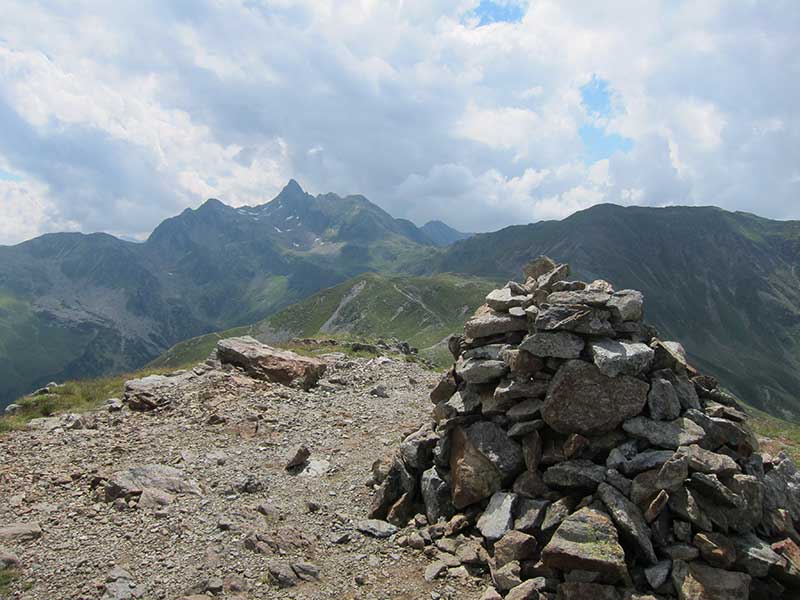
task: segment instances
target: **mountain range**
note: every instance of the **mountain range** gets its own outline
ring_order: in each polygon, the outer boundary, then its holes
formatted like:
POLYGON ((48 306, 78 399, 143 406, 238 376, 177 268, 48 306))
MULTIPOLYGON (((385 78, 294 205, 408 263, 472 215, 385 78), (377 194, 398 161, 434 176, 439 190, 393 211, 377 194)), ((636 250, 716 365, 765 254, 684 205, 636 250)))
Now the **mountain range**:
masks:
POLYGON ((233 208, 215 199, 163 222, 144 243, 132 243, 103 234, 49 234, 12 247, 0 247, 0 406, 50 380, 90 376, 133 369, 153 360, 176 343, 212 332, 267 322, 270 316, 291 315, 291 332, 306 336, 321 330, 343 298, 360 284, 359 301, 340 313, 339 330, 378 335, 417 336, 421 344, 436 344, 431 334, 444 336, 492 283, 518 277, 522 266, 540 253, 571 264, 575 278, 603 278, 646 293, 647 318, 661 330, 663 337, 682 340, 696 364, 723 379, 745 402, 785 417, 800 416, 800 288, 797 267, 800 256, 800 222, 776 221, 710 207, 641 208, 598 205, 561 220, 511 227, 492 233, 469 235, 436 221, 420 227, 392 216, 362 196, 309 195, 292 180, 274 200, 260 206, 233 208), (429 319, 414 298, 426 303, 432 289, 451 304, 431 311, 442 324, 438 329, 411 319, 393 329, 392 316, 414 307, 429 319))

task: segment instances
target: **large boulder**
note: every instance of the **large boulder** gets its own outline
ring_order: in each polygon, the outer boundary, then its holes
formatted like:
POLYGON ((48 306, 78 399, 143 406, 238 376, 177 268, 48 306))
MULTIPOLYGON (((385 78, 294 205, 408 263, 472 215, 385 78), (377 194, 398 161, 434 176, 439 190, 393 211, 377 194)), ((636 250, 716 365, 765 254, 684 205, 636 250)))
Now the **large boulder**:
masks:
POLYGON ((465 428, 458 427, 453 431, 450 458, 452 497, 455 508, 460 509, 490 496, 506 485, 510 484, 516 476, 526 468, 521 448, 507 436, 504 430, 493 422, 482 421, 465 428))
POLYGON ((326 363, 317 359, 301 356, 293 352, 277 349, 266 345, 249 336, 221 339, 217 344, 217 355, 222 364, 230 364, 244 369, 247 373, 256 378, 288 385, 296 385, 307 390, 314 386, 324 373, 326 369, 326 363))
POLYGON ((609 516, 598 510, 590 508, 583 508, 564 519, 542 552, 542 560, 545 566, 565 571, 578 570, 597 573, 610 582, 618 581, 627 575, 624 550, 619 542, 617 531, 609 516))
POLYGON ((624 421, 640 413, 646 403, 649 386, 643 381, 624 375, 612 378, 605 375, 593 364, 578 360, 572 360, 564 364, 558 371, 550 384, 542 414, 545 422, 557 432, 565 434, 578 433, 582 435, 596 435, 612 431, 624 421))

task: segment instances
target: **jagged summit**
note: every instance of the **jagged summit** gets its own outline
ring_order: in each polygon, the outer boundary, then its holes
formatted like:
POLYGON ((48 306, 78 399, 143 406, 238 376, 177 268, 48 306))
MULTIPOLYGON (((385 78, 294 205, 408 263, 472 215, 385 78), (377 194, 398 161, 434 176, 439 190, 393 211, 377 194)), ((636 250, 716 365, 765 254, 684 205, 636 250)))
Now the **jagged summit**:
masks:
POLYGON ((413 515, 424 512, 427 522, 418 534, 423 539, 445 536, 448 544, 435 543, 456 556, 431 565, 431 579, 461 568, 474 575, 487 568, 493 583, 482 598, 581 600, 585 598, 656 598, 707 599, 779 598, 800 591, 800 535, 800 476, 793 461, 784 454, 774 457, 759 453, 759 441, 746 424, 747 414, 713 377, 702 374, 690 364, 681 344, 660 339, 655 329, 644 323, 644 296, 634 289, 615 290, 608 281, 570 281, 568 266, 543 257, 525 266, 525 283, 512 282, 488 294, 485 304, 465 323, 464 334, 449 340, 455 364, 432 391, 432 419, 401 443, 372 501, 370 516, 400 526, 420 520, 413 515))

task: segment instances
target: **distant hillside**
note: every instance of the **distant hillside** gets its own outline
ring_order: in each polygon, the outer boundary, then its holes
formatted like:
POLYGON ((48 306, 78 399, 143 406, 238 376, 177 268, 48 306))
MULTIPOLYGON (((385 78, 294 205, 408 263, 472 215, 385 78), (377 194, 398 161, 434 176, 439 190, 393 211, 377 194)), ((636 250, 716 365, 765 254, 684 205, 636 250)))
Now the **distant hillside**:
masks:
POLYGON ((461 232, 452 228, 440 221, 436 220, 428 222, 419 229, 436 245, 442 247, 447 246, 457 241, 469 238, 475 234, 461 232))
POLYGON ((517 276, 522 265, 532 257, 543 253, 572 265, 576 277, 585 279, 606 278, 620 287, 636 288, 646 293, 647 319, 657 325, 664 336, 683 341, 694 361, 706 371, 717 375, 747 402, 774 414, 797 418, 800 412, 800 222, 779 222, 710 207, 624 208, 613 205, 599 205, 563 220, 511 227, 453 244, 424 268, 429 272, 454 271, 495 278, 517 276))
POLYGON ((181 340, 234 326, 253 323, 317 291, 367 271, 403 272, 403 265, 423 263, 437 248, 425 233, 408 221, 396 219, 362 196, 309 195, 292 180, 275 199, 261 206, 232 208, 215 199, 163 222, 145 243, 131 243, 103 234, 84 235, 75 233, 46 235, 12 247, 0 247, 0 407, 48 381, 87 377, 136 369, 181 340))
POLYGON ((150 364, 156 368, 178 366, 205 359, 213 349, 220 338, 242 335, 250 335, 266 343, 282 342, 294 337, 308 337, 327 334, 335 336, 372 339, 395 337, 421 349, 424 356, 436 359, 449 354, 444 346, 436 346, 449 334, 461 330, 464 321, 484 300, 487 293, 496 286, 496 282, 479 278, 445 274, 428 277, 392 277, 369 273, 318 293, 256 324, 198 337, 178 344, 150 364))

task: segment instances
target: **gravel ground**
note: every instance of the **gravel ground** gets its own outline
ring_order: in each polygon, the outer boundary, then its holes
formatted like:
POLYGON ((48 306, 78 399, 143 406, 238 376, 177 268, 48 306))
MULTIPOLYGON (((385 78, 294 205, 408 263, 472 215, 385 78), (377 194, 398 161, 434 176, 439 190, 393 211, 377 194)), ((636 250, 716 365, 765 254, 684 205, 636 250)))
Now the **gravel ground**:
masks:
POLYGON ((487 581, 472 577, 452 577, 427 583, 422 576, 435 551, 432 545, 418 551, 400 544, 405 530, 384 541, 358 533, 353 524, 365 517, 373 490, 366 485, 372 462, 385 457, 430 414, 428 393, 438 374, 400 360, 330 357, 327 378, 309 392, 254 380, 236 371, 202 370, 169 390, 170 408, 156 413, 98 411, 82 417, 90 428, 64 429, 63 420, 40 423, 40 428, 0 436, 0 527, 22 522, 38 522, 43 534, 35 541, 0 540, 0 545, 20 557, 21 573, 6 597, 46 600, 112 598, 173 599, 203 594, 227 598, 367 599, 478 598, 487 581), (105 500, 104 481, 115 472, 148 464, 169 465, 201 485, 202 495, 179 494, 169 505, 149 508, 105 500), (310 563, 319 569, 319 579, 280 589, 269 575, 296 563, 310 563), (310 462, 298 473, 284 470, 290 454, 303 443, 311 450, 310 462), (379 384, 385 386, 388 399, 369 393, 379 384))

